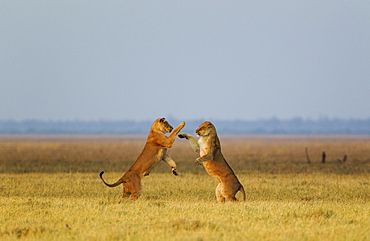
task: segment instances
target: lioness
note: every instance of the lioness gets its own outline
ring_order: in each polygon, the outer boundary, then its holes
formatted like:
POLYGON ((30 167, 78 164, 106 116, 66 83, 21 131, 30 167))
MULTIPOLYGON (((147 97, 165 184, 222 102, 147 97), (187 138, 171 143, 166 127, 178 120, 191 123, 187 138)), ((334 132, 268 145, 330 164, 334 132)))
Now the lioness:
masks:
POLYGON ((179 131, 186 125, 183 121, 171 134, 173 127, 167 122, 165 118, 160 118, 155 120, 151 127, 143 150, 137 159, 122 177, 118 181, 113 184, 108 184, 102 177, 104 170, 100 174, 100 178, 103 180, 104 184, 110 187, 114 187, 122 183, 123 183, 123 194, 122 198, 128 198, 131 194, 131 199, 135 200, 140 197, 142 189, 141 179, 149 174, 161 160, 167 163, 172 169, 173 175, 178 175, 176 168, 176 163, 166 154, 167 148, 171 148, 179 131), (166 133, 171 133, 167 138, 166 133))
POLYGON ((224 158, 221 152, 221 147, 219 139, 214 125, 210 122, 203 122, 196 131, 197 136, 201 137, 196 141, 191 135, 184 133, 180 133, 178 136, 181 138, 186 138, 189 142, 191 146, 194 151, 200 154, 200 157, 196 159, 196 163, 202 164, 207 172, 212 176, 216 178, 220 182, 216 188, 216 197, 218 202, 224 202, 226 199, 231 201, 235 201, 237 200, 235 196, 238 191, 242 192, 244 202, 246 198, 245 191, 242 185, 239 181, 232 169, 224 158))

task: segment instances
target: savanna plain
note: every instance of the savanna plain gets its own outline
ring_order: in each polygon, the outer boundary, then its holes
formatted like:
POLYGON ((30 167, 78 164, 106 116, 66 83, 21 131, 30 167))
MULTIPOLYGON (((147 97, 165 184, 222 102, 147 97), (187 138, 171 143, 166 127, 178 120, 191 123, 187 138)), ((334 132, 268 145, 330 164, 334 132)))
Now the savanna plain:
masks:
MULTIPOLYGON (((370 240, 370 136, 221 136, 222 152, 246 190, 247 198, 245 202, 217 204, 214 192, 217 181, 206 173, 203 167, 194 163, 197 156, 185 140, 177 139, 168 154, 176 161, 180 176, 172 175, 170 167, 161 162, 143 181, 144 190, 138 201, 125 200, 121 202, 122 186, 111 188, 104 185, 99 178, 100 171, 105 171, 105 179, 111 183, 119 179, 140 153, 145 143, 145 136, 0 136, 0 240, 7 240, 289 240, 370 240), (326 152, 326 161, 322 164, 322 152, 326 152), (307 162, 306 147, 311 163, 307 162)), ((242 199, 239 192, 237 198, 242 199)))

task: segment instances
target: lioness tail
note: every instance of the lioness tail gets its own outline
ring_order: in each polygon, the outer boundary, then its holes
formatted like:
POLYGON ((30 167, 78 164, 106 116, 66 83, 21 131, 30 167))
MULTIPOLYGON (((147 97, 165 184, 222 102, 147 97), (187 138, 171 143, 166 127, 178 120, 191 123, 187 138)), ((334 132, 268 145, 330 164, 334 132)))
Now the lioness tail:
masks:
POLYGON ((112 184, 108 184, 103 178, 104 171, 102 171, 99 175, 103 182, 103 183, 109 187, 115 187, 122 183, 124 183, 124 182, 121 177, 116 183, 112 184))
POLYGON ((242 193, 243 199, 243 201, 246 201, 246 194, 243 186, 241 185, 240 189, 238 190, 242 193))

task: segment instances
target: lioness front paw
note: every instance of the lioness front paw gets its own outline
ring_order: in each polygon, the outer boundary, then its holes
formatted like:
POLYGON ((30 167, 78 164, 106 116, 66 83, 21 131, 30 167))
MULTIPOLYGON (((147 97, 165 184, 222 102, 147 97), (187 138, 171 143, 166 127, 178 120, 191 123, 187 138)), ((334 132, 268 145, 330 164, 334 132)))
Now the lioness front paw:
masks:
POLYGON ((172 171, 172 173, 176 176, 180 175, 179 174, 176 169, 177 168, 173 168, 172 171))
POLYGON ((198 158, 194 161, 199 165, 202 165, 202 160, 201 162, 200 158, 198 158))
POLYGON ((179 133, 178 136, 179 138, 184 139, 182 138, 188 139, 188 137, 186 133, 179 133))
POLYGON ((181 129, 185 126, 185 122, 183 122, 179 125, 181 128, 181 129))

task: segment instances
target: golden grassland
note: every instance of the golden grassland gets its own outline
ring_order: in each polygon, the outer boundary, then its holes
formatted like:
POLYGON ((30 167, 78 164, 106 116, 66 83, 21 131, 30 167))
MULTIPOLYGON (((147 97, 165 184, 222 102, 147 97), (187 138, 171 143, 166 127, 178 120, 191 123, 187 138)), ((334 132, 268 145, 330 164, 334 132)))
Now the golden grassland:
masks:
POLYGON ((244 186, 247 194, 247 202, 218 204, 215 199, 214 190, 218 182, 205 173, 204 169, 194 163, 196 156, 186 141, 178 139, 168 153, 177 163, 180 176, 173 176, 169 167, 163 162, 148 176, 143 179, 144 190, 142 196, 135 202, 128 200, 118 203, 122 194, 122 187, 109 188, 102 184, 98 174, 102 170, 106 171, 105 177, 108 182, 116 181, 138 156, 144 145, 145 137, 125 136, 1 136, 0 141, 0 240, 216 240, 370 240, 370 136, 332 136, 328 137, 308 136, 220 136, 223 153, 244 186), (321 163, 321 151, 327 152, 326 164, 321 163), (305 154, 307 146, 312 163, 308 165, 305 154), (349 157, 345 163, 339 162, 345 154, 349 157))

